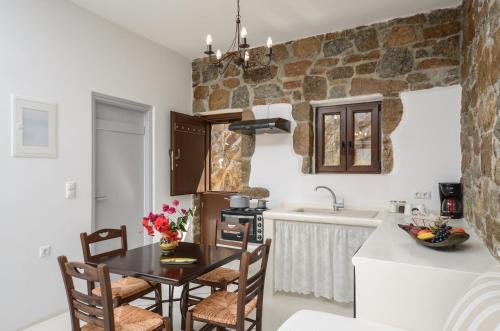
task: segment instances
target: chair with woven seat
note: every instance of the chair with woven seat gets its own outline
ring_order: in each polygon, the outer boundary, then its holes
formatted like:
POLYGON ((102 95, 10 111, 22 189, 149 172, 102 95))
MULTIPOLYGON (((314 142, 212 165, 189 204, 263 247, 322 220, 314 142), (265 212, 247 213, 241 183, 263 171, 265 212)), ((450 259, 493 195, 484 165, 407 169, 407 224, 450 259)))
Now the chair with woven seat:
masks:
POLYGON ((73 331, 108 331, 123 330, 144 331, 171 331, 171 322, 167 317, 163 317, 153 312, 127 304, 118 306, 118 301, 112 297, 112 291, 109 270, 107 266, 103 264, 94 267, 84 263, 78 262, 69 262, 65 256, 59 256, 58 260, 64 283, 70 311, 71 322, 73 331), (74 282, 74 278, 86 281, 87 284, 99 282, 101 289, 101 295, 85 294, 75 289, 74 282), (81 321, 87 324, 81 326, 81 321))
MULTIPOLYGON (((216 246, 227 246, 246 251, 248 244, 248 231, 249 227, 248 223, 244 224, 236 223, 232 223, 228 221, 222 222, 217 219, 216 232, 216 246), (242 240, 238 241, 226 240, 221 238, 222 231, 238 232, 242 233, 242 240)), ((227 285, 238 280, 240 271, 224 267, 220 267, 199 277, 195 280, 191 282, 200 286, 190 289, 190 291, 204 286, 210 286, 212 289, 212 294, 216 289, 227 290, 227 285)))
POLYGON ((267 239, 265 244, 260 246, 251 253, 245 252, 242 255, 239 274, 238 289, 236 293, 224 291, 219 291, 215 292, 203 300, 186 313, 186 331, 193 331, 193 321, 198 321, 206 323, 202 330, 209 329, 214 327, 235 329, 238 331, 249 330, 255 327, 257 331, 262 331, 262 314, 264 287, 267 264, 271 243, 271 239, 267 239), (250 265, 257 263, 261 261, 259 269, 251 276, 248 275, 250 265), (254 320, 248 317, 250 313, 256 309, 256 317, 254 320), (247 328, 245 328, 245 322, 249 322, 252 324, 247 328))
MULTIPOLYGON (((85 232, 80 234, 81 243, 83 252, 84 260, 87 263, 104 256, 113 256, 122 254, 127 251, 127 239, 126 226, 122 225, 119 229, 104 229, 88 234, 85 232), (93 255, 91 253, 91 245, 116 238, 120 238, 121 244, 120 248, 93 255)), ((131 302, 138 299, 149 300, 155 300, 154 304, 146 308, 149 309, 155 309, 157 313, 162 314, 162 301, 161 284, 149 282, 139 278, 131 277, 125 277, 111 282, 112 297, 116 299, 119 305, 131 302), (147 297, 148 294, 154 294, 154 297, 147 297)), ((100 296, 102 291, 100 287, 96 288, 94 282, 88 283, 89 294, 100 296)))

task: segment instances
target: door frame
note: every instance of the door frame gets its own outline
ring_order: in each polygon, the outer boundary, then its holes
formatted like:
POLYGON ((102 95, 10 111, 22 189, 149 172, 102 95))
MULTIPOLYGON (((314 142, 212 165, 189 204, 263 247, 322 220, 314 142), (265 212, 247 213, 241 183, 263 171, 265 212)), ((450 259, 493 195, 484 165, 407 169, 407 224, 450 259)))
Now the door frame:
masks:
MULTIPOLYGON (((144 116, 144 125, 145 127, 144 142, 144 209, 143 214, 146 215, 149 211, 153 210, 153 201, 154 199, 153 188, 153 115, 154 107, 152 106, 96 92, 92 92, 91 97, 92 98, 91 105, 92 138, 91 177, 91 232, 96 231, 96 208, 95 203, 96 193, 96 175, 97 169, 96 160, 97 162, 96 153, 96 126, 97 104, 99 103, 119 107, 123 109, 143 112, 144 116)), ((148 235, 144 232, 143 243, 146 244, 152 242, 148 235)), ((141 220, 137 220, 138 224, 141 220)))

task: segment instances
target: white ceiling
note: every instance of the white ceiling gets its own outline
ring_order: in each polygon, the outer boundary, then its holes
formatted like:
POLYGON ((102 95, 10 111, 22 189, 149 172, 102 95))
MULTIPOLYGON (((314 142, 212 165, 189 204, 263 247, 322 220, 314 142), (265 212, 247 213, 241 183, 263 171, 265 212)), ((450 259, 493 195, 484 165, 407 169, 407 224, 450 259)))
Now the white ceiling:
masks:
MULTIPOLYGON (((247 27, 249 43, 253 46, 264 45, 268 36, 272 36, 274 43, 284 42, 304 37, 387 20, 392 18, 408 16, 417 13, 429 11, 433 9, 457 6, 461 0, 291 0, 241 0, 241 11, 243 26, 247 27)), ((223 50, 228 47, 233 38, 236 7, 236 0, 68 0, 92 12, 147 38, 167 47, 191 59, 203 56, 206 34, 211 33, 214 40, 214 48, 223 50)))

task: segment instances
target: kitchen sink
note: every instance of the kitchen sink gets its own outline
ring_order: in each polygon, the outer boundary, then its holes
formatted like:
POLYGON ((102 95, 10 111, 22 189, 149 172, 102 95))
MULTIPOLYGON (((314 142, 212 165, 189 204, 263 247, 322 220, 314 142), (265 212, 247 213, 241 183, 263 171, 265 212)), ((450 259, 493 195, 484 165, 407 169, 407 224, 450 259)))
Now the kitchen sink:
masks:
POLYGON ((375 218, 379 212, 375 211, 365 210, 349 209, 341 209, 338 211, 334 211, 333 209, 319 208, 298 208, 291 211, 300 213, 309 214, 316 214, 336 216, 342 217, 363 218, 375 218))

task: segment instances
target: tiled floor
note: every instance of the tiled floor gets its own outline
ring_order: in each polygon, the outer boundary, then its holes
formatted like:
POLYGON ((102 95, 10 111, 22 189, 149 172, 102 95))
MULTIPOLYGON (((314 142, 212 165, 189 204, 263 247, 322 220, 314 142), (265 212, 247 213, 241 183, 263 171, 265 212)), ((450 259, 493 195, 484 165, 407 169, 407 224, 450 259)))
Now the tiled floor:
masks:
MULTIPOLYGON (((296 295, 282 294, 277 294, 273 295, 270 291, 266 291, 264 298, 264 304, 263 321, 264 331, 271 331, 275 330, 291 315, 295 312, 302 309, 309 309, 329 312, 346 316, 352 316, 352 304, 344 304, 334 303, 330 301, 315 298, 296 295)), ((68 312, 60 315, 26 329, 24 331, 67 331, 71 330, 69 316, 68 312)), ((174 330, 180 330, 180 315, 177 303, 174 308, 174 330)), ((163 311, 168 312, 166 304, 163 311)), ((168 293, 166 287, 163 293, 168 293)), ((195 323, 195 330, 199 328, 195 323)), ((180 293, 175 294, 176 298, 180 293)))

